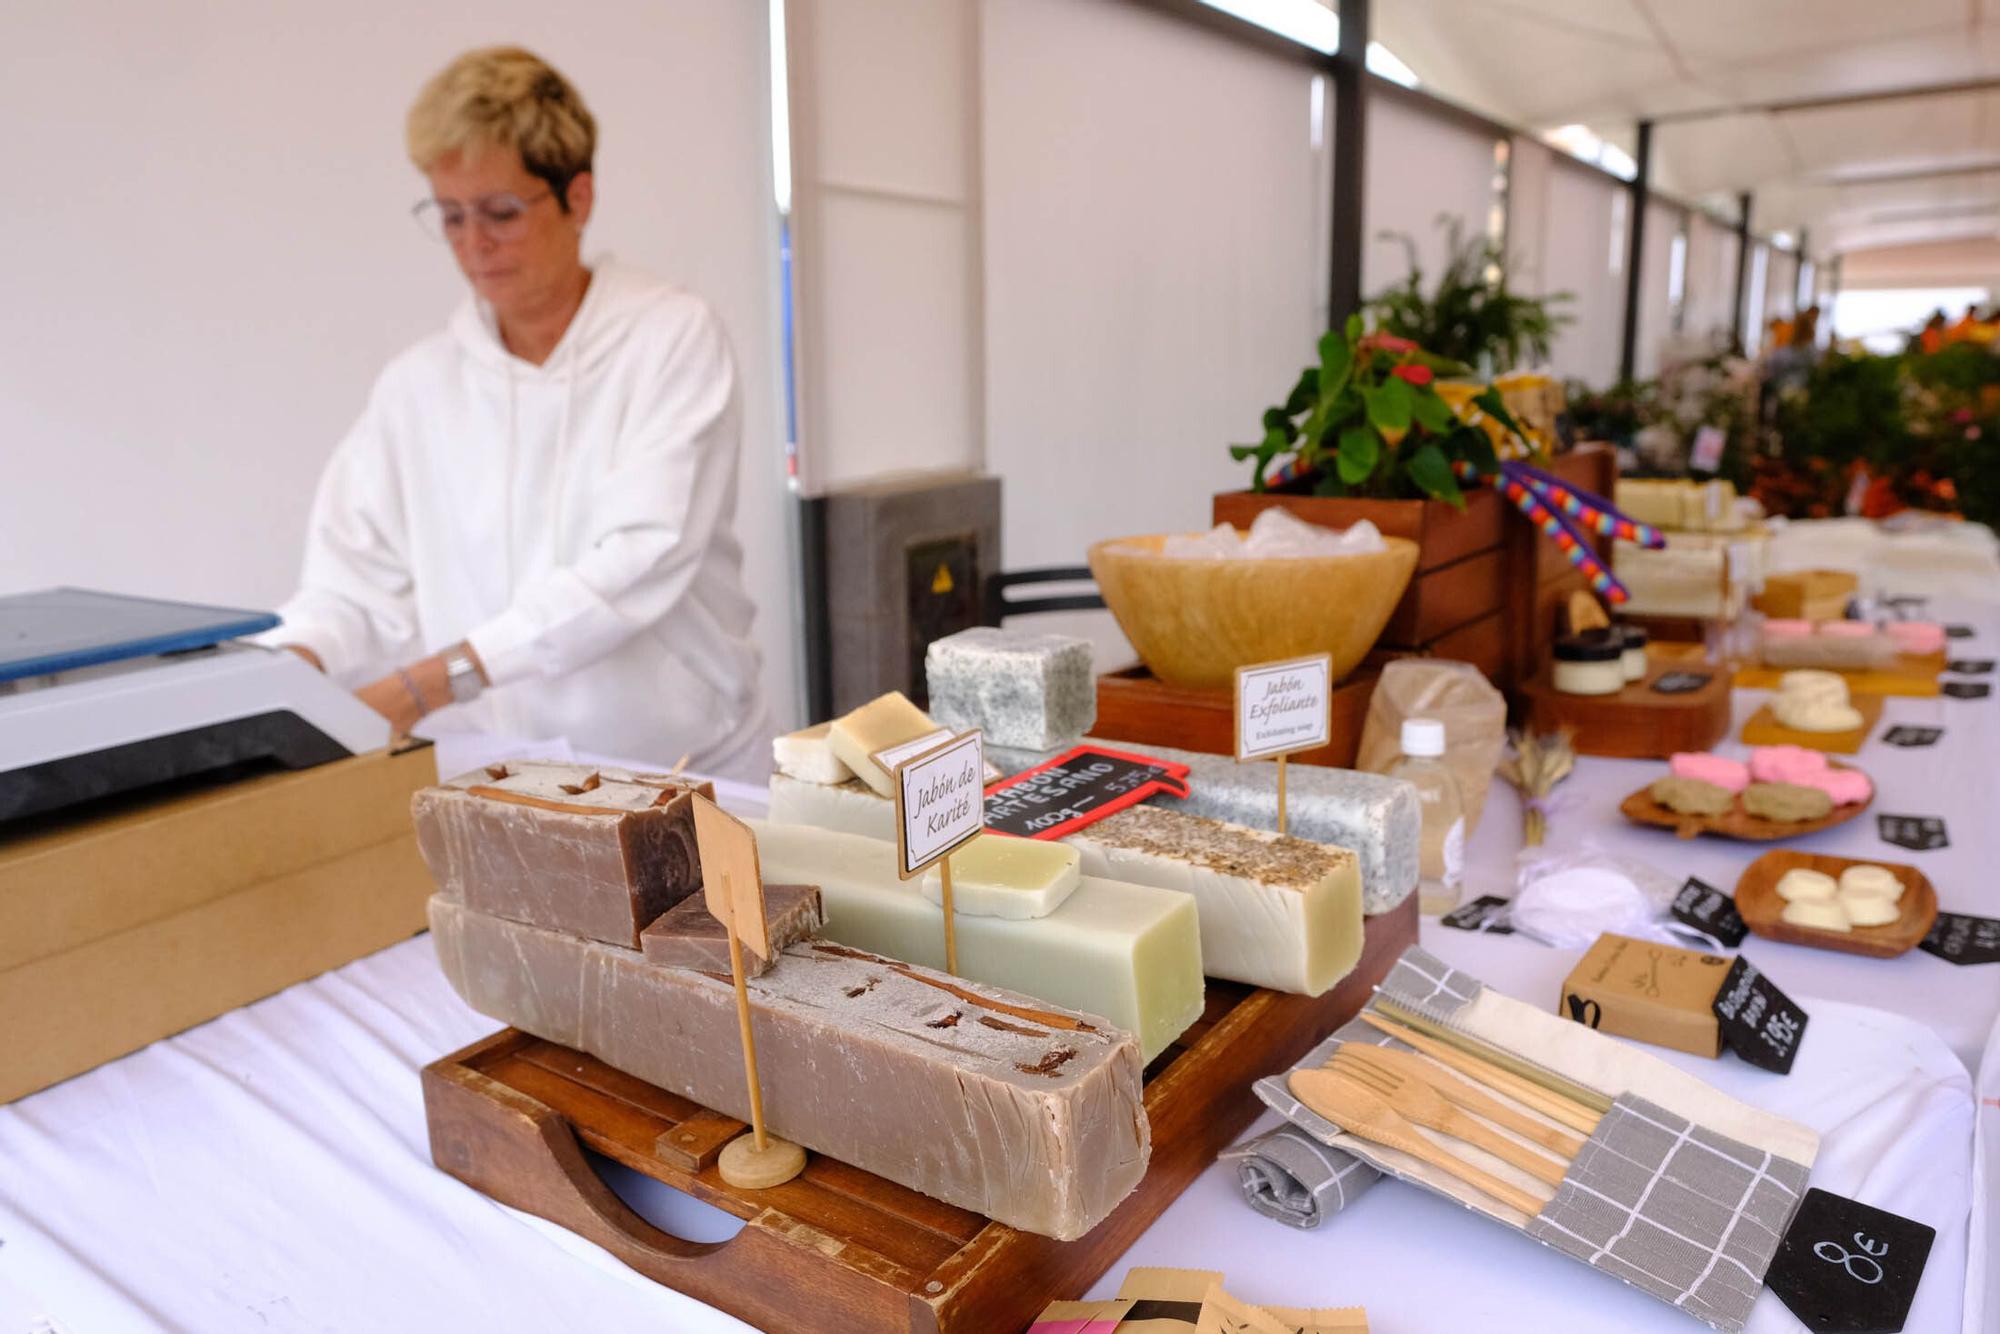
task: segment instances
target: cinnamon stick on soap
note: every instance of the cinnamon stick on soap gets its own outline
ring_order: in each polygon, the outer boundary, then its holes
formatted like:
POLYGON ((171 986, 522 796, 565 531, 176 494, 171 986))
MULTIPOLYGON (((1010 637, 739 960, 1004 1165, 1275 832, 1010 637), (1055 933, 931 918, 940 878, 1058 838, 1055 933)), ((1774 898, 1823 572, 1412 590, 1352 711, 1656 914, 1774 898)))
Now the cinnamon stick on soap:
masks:
MULTIPOLYGON (((815 940, 789 945, 771 970, 747 983, 767 1124, 772 1133, 889 1180, 1020 1229, 1067 1241, 1084 1235, 1134 1189, 1145 1171, 1151 1145, 1137 1044, 1101 1019, 851 948, 815 940)), ((583 1050, 635 1076, 729 1116, 749 1118, 734 991, 729 977, 653 964, 635 951, 485 915, 440 895, 430 899, 430 922, 441 966, 457 993, 476 1009, 547 1040, 583 1050)))
MULTIPOLYGON (((723 924, 709 912, 701 896, 690 895, 643 930, 640 944, 648 962, 727 975, 730 969, 728 938, 723 924)), ((798 884, 764 884, 763 889, 767 932, 772 946, 772 958, 766 959, 746 944, 743 952, 746 977, 757 977, 769 970, 776 956, 791 944, 819 933, 825 922, 818 886, 798 884)))
POLYGON ((411 801, 420 849, 443 894, 483 912, 636 949, 642 929, 701 886, 689 792, 711 790, 657 775, 559 762, 515 761, 477 771, 416 793, 411 801))

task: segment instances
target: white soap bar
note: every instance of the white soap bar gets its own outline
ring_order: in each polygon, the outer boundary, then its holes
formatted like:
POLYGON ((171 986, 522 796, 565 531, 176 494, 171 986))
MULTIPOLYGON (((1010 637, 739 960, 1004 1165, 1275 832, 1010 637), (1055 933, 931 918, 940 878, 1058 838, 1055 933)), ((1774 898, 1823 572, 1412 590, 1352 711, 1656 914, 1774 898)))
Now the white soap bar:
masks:
POLYGON ((806 825, 893 842, 895 836, 893 802, 855 780, 833 786, 801 781, 779 773, 770 780, 769 818, 773 823, 806 825))
POLYGON ((1794 868, 1785 872, 1776 886, 1777 895, 1789 902, 1809 901, 1820 902, 1832 901, 1838 886, 1831 876, 1806 868, 1794 868))
POLYGON ((1865 864, 1850 866, 1842 871, 1839 881, 1839 891, 1843 898, 1868 895, 1884 898, 1893 904, 1899 901, 1905 890, 1903 882, 1889 868, 1879 865, 1865 864))
MULTIPOLYGON (((1095 1015, 1136 1036, 1147 1063, 1180 1036, 1203 1012, 1203 987, 1198 920, 1194 900, 1186 894, 1084 876, 1066 901, 1046 917, 1024 920, 959 915, 955 923, 958 962, 963 976, 1095 1015)), ((897 879, 894 843, 802 826, 752 820, 763 874, 771 881, 818 884, 826 915, 825 938, 922 966, 941 969, 944 961, 942 913, 922 895, 917 883, 897 879)))
POLYGON ((899 692, 887 693, 830 724, 829 739, 833 754, 871 788, 884 797, 893 796, 892 775, 869 758, 874 753, 938 730, 937 724, 899 692))
MULTIPOLYGON (((1059 843, 982 833, 950 855, 954 909, 956 914, 1022 920, 1046 917, 1068 899, 1080 881, 1080 857, 1076 849, 1059 843)), ((941 862, 928 870, 921 882, 922 893, 930 902, 942 906, 941 862)))
POLYGON ((1872 893, 1843 893, 1836 902, 1852 925, 1862 927, 1885 925, 1897 921, 1901 914, 1896 900, 1872 893))
POLYGON ((833 751, 829 741, 830 723, 822 724, 773 739, 773 758, 778 773, 803 782, 827 785, 839 784, 854 778, 854 772, 833 751))
POLYGON ((1850 931, 1849 919, 1841 904, 1832 900, 1798 899, 1787 903, 1781 914, 1782 921, 1798 926, 1843 933, 1850 931))
POLYGON ((1361 884, 1357 857, 1349 850, 1167 810, 1141 806, 1122 811, 1089 825, 1065 840, 1081 850, 1086 873, 1191 893, 1198 905, 1204 966, 1209 975, 1290 992, 1319 995, 1345 976, 1359 960, 1362 943, 1361 884))

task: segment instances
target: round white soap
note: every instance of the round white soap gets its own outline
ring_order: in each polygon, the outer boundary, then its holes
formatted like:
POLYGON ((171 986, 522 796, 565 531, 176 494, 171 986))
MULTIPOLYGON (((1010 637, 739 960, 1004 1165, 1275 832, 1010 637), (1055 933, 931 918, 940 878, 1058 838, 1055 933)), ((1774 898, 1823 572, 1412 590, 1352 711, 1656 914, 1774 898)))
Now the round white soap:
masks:
POLYGON ((1830 698, 1845 703, 1849 697, 1849 688, 1845 679, 1836 673, 1816 670, 1795 670, 1782 673, 1779 683, 1780 692, 1789 694, 1830 698))
POLYGON ((1864 927, 1885 925, 1896 921, 1900 915, 1900 910, 1895 900, 1870 893, 1843 893, 1836 902, 1852 925, 1864 927))
POLYGON ((1905 888, 1901 880, 1886 867, 1870 864, 1850 866, 1841 873, 1838 884, 1839 892, 1843 897, 1869 895, 1884 898, 1892 904, 1899 900, 1905 888))
POLYGON ((1850 930, 1848 915, 1839 903, 1831 900, 1795 900, 1787 903, 1781 914, 1782 921, 1798 926, 1844 933, 1850 930))
POLYGON ((1839 886, 1831 876, 1806 868, 1794 868, 1785 872, 1776 886, 1776 892, 1789 903, 1804 901, 1831 902, 1839 886))

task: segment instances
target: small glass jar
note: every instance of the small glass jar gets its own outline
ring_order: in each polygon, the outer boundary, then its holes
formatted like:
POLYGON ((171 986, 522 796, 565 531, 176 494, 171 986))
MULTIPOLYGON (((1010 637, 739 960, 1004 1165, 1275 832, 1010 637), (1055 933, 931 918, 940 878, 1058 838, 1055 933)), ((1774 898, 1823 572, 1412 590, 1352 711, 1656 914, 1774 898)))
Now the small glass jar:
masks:
POLYGON ((1629 625, 1619 627, 1623 645, 1621 660, 1624 680, 1629 683, 1641 681, 1645 678, 1648 667, 1647 646, 1650 637, 1645 629, 1629 625))
POLYGON ((1623 662, 1625 648, 1622 634, 1595 633, 1558 638, 1553 645, 1553 683, 1556 691, 1580 695, 1601 695, 1617 693, 1624 688, 1626 677, 1623 662))

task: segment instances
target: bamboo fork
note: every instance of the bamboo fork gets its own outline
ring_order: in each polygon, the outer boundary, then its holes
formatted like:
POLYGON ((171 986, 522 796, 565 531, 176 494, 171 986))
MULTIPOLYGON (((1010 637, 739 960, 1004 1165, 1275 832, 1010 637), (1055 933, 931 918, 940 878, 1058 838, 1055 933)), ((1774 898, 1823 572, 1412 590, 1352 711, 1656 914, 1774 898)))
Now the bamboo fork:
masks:
POLYGON ((1571 1159, 1583 1149, 1584 1139, 1530 1116, 1415 1054, 1359 1042, 1343 1043, 1335 1058, 1373 1067, 1384 1075, 1424 1083, 1448 1101, 1548 1149, 1563 1159, 1571 1159))
POLYGON ((1373 1026, 1484 1085, 1548 1116, 1562 1124, 1587 1135, 1595 1131, 1600 1116, 1499 1067, 1367 1011, 1358 1016, 1373 1026))
POLYGON ((1375 1092, 1334 1070, 1294 1070, 1287 1081, 1292 1094, 1313 1111, 1356 1137, 1408 1154, 1448 1174, 1487 1195, 1532 1217, 1540 1212, 1547 1201, 1486 1172, 1424 1137, 1375 1092))
POLYGON ((1339 1052, 1328 1068, 1352 1079, 1382 1096, 1393 1110, 1411 1122, 1474 1145, 1550 1185, 1561 1185, 1566 1165, 1508 1136, 1448 1102, 1426 1083, 1405 1078, 1399 1073, 1352 1059, 1343 1059, 1339 1052))

